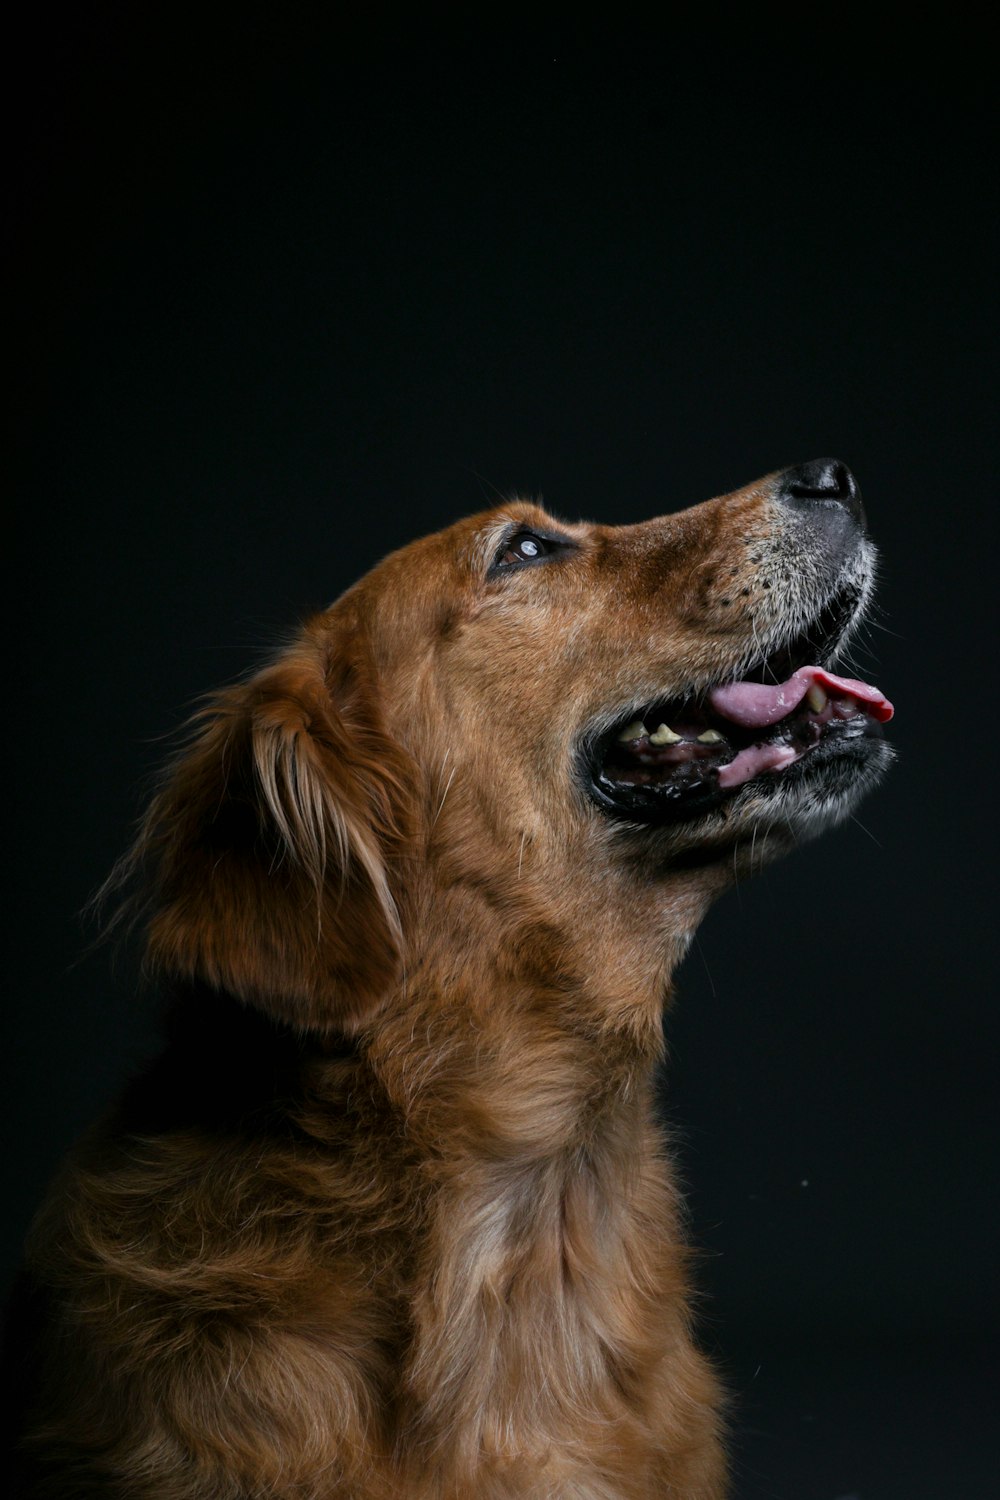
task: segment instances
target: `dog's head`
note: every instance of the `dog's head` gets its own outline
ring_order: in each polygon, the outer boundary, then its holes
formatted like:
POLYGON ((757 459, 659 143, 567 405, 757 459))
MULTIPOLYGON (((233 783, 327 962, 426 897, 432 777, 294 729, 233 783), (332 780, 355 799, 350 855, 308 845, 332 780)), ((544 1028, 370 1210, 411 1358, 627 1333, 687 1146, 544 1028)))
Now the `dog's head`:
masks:
POLYGON ((880 727, 892 710, 878 691, 832 671, 870 598, 874 561, 856 484, 844 465, 823 459, 682 512, 625 528, 563 523, 521 500, 460 522, 389 557, 304 629, 297 644, 257 677, 216 697, 151 809, 140 844, 153 869, 150 953, 168 971, 227 989, 304 1027, 357 1026, 372 1014, 405 965, 420 968, 422 938, 460 890, 476 891, 493 915, 491 941, 503 946, 504 914, 532 910, 536 922, 610 932, 643 923, 668 896, 676 912, 685 881, 713 891, 751 846, 758 860, 844 816, 891 758, 880 727))

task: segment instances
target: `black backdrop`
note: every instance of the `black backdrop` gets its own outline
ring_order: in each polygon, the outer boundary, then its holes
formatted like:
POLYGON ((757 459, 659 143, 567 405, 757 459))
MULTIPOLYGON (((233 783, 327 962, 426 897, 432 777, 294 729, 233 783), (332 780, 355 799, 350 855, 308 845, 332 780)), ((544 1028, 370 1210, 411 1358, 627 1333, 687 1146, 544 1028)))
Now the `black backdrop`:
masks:
POLYGON ((996 1265, 994 1062, 997 1026, 990 816, 997 729, 991 639, 998 457, 989 432, 992 238, 985 40, 956 29, 877 30, 840 8, 686 23, 408 20, 369 10, 365 25, 286 19, 262 5, 214 27, 167 9, 97 5, 67 16, 43 10, 19 47, 15 182, 22 256, 11 284, 24 338, 13 364, 20 545, 10 578, 16 646, 8 681, 14 923, 4 1102, 9 1110, 6 1267, 52 1166, 151 1043, 151 1005, 103 950, 90 954, 76 914, 126 842, 146 778, 194 695, 242 671, 306 610, 328 601, 385 551, 516 488, 567 516, 626 522, 695 502, 786 464, 833 452, 858 472, 885 567, 869 673, 897 704, 898 767, 852 822, 719 904, 682 972, 664 1097, 690 1195, 706 1336, 733 1384, 739 1500, 976 1500, 990 1492, 990 1322, 996 1265))

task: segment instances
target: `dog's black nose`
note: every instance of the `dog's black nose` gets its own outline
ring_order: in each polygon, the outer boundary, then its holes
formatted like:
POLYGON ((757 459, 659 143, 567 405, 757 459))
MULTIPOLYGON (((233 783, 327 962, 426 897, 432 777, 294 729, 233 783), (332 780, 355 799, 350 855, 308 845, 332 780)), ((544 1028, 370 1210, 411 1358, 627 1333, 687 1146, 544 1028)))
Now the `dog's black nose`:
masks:
POLYGON ((786 504, 801 507, 832 504, 842 506, 860 526, 864 527, 865 519, 860 489, 850 469, 837 459, 823 458, 787 469, 778 478, 778 498, 786 504))

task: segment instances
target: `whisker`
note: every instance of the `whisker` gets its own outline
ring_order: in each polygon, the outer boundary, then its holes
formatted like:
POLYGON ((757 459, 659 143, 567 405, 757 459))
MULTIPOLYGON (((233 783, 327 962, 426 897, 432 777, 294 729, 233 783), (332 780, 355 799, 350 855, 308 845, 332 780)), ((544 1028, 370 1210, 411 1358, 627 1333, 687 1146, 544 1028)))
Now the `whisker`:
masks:
POLYGON ((879 849, 883 848, 882 842, 853 814, 849 818, 879 849))

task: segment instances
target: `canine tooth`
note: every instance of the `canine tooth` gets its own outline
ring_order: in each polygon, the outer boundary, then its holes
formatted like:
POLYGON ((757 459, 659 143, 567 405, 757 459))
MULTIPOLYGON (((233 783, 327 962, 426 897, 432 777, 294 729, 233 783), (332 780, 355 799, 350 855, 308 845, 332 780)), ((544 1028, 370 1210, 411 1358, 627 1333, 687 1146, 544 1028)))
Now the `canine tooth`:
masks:
POLYGON ((807 690, 806 699, 811 709, 817 713, 821 713, 826 706, 828 698, 823 688, 814 681, 807 690))
POLYGON ((713 744, 723 741, 723 737, 720 733, 710 728, 697 736, 698 743, 713 744))
POLYGON ((632 741, 641 738, 646 732, 644 722, 640 719, 634 719, 618 736, 619 741, 623 742, 632 741))
POLYGON ((654 733, 649 736, 651 744, 657 745, 672 744, 679 743, 682 737, 673 731, 670 727, 665 724, 660 724, 654 733))

